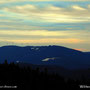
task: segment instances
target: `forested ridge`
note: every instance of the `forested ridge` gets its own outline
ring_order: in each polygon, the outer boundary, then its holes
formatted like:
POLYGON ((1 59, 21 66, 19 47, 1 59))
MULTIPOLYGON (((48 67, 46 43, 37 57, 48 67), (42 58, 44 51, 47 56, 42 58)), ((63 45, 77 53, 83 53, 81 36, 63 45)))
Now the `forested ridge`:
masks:
POLYGON ((90 80, 88 79, 87 81, 83 76, 82 80, 75 80, 68 78, 67 79, 55 73, 50 74, 49 75, 48 70, 46 67, 45 70, 41 72, 38 67, 35 69, 30 68, 32 67, 19 67, 19 65, 18 64, 10 63, 9 65, 6 59, 5 62, 2 64, 0 64, 0 86, 6 86, 4 85, 11 86, 18 86, 16 87, 21 89, 24 88, 30 88, 30 90, 36 89, 39 90, 43 90, 50 89, 50 90, 52 89, 57 90, 63 88, 63 89, 65 88, 67 89, 68 87, 68 89, 72 88, 76 89, 81 87, 78 85, 88 85, 90 84, 90 80))

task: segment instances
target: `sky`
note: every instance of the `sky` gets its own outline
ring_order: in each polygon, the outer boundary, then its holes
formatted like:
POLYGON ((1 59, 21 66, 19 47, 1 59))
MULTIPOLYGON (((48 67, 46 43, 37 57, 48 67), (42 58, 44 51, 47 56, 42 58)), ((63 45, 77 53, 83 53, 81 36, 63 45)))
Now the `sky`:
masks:
POLYGON ((45 45, 43 46, 50 45, 58 45, 67 47, 72 48, 78 50, 85 51, 90 51, 90 0, 0 0, 0 46, 11 45, 27 46, 28 45, 32 46, 32 45, 36 46, 40 46, 45 45))

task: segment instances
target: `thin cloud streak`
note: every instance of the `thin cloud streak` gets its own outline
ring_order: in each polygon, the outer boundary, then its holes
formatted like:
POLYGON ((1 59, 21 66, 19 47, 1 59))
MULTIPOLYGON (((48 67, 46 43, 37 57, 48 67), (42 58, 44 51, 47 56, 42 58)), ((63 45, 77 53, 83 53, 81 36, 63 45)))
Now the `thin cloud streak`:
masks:
POLYGON ((39 39, 31 40, 33 39, 29 40, 31 39, 27 40, 21 40, 23 39, 19 40, 18 39, 16 40, 10 40, 4 39, 0 39, 1 43, 2 41, 6 42, 5 41, 7 42, 18 43, 28 44, 27 43, 29 44, 32 43, 33 44, 38 43, 36 44, 45 43, 43 44, 47 43, 52 44, 52 43, 56 44, 60 43, 58 44, 63 43, 83 43, 84 41, 85 40, 73 39, 74 38, 64 39, 55 38, 49 39, 51 38, 48 38, 44 39, 39 39))
POLYGON ((2 0, 1 2, 0 0, 0 4, 6 3, 10 3, 21 2, 53 2, 51 1, 58 2, 62 1, 66 2, 64 1, 68 2, 66 1, 71 2, 83 2, 90 1, 90 0, 2 0))

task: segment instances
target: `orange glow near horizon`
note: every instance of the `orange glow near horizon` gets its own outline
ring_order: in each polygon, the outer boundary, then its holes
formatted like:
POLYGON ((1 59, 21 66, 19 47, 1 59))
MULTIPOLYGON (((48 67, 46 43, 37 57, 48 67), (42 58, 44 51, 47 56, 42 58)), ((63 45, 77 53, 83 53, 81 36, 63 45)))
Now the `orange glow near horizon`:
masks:
POLYGON ((55 43, 80 43, 85 42, 83 40, 70 38, 66 39, 52 38, 53 39, 47 38, 43 39, 34 39, 24 40, 20 39, 22 40, 16 39, 18 40, 11 40, 13 39, 9 40, 4 40, 6 39, 0 40, 0 41, 4 41, 16 43, 25 43, 23 44, 28 43, 35 43, 33 44, 38 43, 52 43, 50 44, 55 43))
POLYGON ((80 48, 76 48, 73 50, 84 51, 89 51, 86 49, 80 48))

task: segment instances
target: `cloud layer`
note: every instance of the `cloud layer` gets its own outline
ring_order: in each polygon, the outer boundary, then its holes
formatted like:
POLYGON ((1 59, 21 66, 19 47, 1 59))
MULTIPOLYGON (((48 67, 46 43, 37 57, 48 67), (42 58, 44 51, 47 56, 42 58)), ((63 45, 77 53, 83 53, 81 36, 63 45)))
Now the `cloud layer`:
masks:
POLYGON ((74 5, 68 8, 57 7, 52 5, 50 5, 46 7, 41 8, 34 5, 26 4, 28 5, 18 6, 12 7, 8 8, 8 7, 3 8, 3 12, 4 11, 9 13, 10 12, 13 18, 14 17, 15 17, 16 14, 20 16, 24 19, 37 20, 37 21, 48 22, 63 23, 70 23, 85 22, 90 22, 90 8, 88 4, 87 8, 82 7, 77 5, 74 5))
POLYGON ((0 3, 0 46, 7 45, 7 42, 9 45, 13 43, 16 45, 22 45, 20 44, 27 45, 54 45, 52 44, 59 45, 63 45, 67 47, 74 48, 80 50, 80 47, 83 51, 86 50, 90 50, 90 9, 90 4, 89 0, 7 0, 1 0, 0 3))

